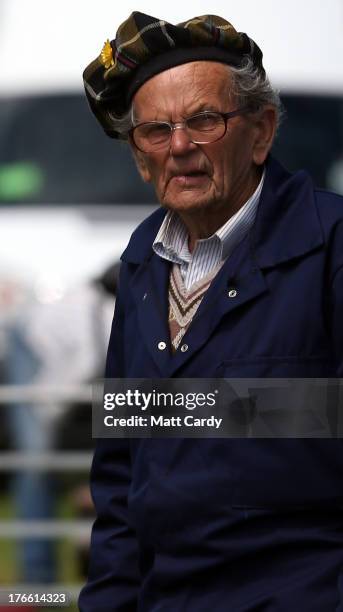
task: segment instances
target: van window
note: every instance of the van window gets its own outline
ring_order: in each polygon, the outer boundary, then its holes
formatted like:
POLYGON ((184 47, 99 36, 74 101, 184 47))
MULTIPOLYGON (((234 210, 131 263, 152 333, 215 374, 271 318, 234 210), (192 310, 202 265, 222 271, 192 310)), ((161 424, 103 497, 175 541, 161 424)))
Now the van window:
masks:
POLYGON ((86 204, 147 204, 155 200, 152 188, 142 182, 135 168, 135 164, 126 143, 114 141, 105 136, 101 128, 91 114, 85 96, 79 95, 56 95, 10 99, 0 99, 0 203, 12 203, 67 205, 86 204))
POLYGON ((282 98, 285 109, 285 117, 280 129, 280 133, 275 142, 273 151, 282 163, 290 170, 305 169, 311 174, 317 187, 329 189, 343 194, 343 97, 287 95, 282 98))

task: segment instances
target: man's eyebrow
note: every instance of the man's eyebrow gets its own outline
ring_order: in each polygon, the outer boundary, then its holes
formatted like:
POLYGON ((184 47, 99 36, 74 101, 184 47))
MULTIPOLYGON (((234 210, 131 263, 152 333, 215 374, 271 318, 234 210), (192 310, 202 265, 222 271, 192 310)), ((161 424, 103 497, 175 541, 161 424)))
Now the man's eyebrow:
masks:
MULTIPOLYGON (((203 102, 205 103, 195 103, 194 107, 190 107, 190 110, 184 113, 183 118, 185 118, 193 116, 206 111, 215 112, 221 112, 217 106, 213 104, 203 102)), ((168 119, 150 119, 142 121, 138 119, 138 118, 133 111, 132 115, 132 119, 133 125, 137 125, 141 123, 150 122, 162 122, 160 123, 168 122, 168 119)))
POLYGON ((188 114, 188 116, 197 114, 205 111, 220 112, 218 108, 218 107, 213 104, 207 103, 202 103, 200 104, 196 104, 188 114))

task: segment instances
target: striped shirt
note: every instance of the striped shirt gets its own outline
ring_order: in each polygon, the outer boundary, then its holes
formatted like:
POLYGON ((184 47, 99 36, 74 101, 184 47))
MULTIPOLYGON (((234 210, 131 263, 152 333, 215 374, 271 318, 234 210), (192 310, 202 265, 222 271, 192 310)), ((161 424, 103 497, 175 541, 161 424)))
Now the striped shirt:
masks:
POLYGON ((168 211, 163 221, 153 244, 153 248, 156 254, 165 259, 179 265, 182 278, 186 289, 189 290, 193 285, 211 272, 228 257, 236 246, 243 238, 254 223, 265 175, 264 171, 260 182, 254 193, 240 209, 220 228, 211 236, 205 239, 199 239, 192 253, 188 250, 188 232, 180 217, 174 211, 168 211))

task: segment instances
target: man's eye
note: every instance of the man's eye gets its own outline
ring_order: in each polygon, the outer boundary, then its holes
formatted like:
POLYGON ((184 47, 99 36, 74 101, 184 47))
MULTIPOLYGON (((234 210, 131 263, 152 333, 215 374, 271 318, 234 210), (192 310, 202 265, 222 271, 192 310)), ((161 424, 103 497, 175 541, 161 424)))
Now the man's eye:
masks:
POLYGON ((203 114, 194 116, 188 119, 187 123, 189 129, 197 131, 204 132, 211 131, 216 129, 222 124, 223 120, 221 116, 215 113, 205 113, 203 114))
POLYGON ((143 137, 147 139, 151 142, 158 143, 156 142, 162 141, 169 138, 170 132, 170 127, 166 124, 149 124, 142 127, 141 133, 143 137))

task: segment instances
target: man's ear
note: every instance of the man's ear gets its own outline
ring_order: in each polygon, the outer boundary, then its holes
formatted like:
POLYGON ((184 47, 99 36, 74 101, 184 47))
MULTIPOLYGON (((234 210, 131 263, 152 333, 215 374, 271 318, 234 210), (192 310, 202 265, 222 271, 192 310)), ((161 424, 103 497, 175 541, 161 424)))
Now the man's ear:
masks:
POLYGON ((151 174, 146 162, 145 156, 142 152, 138 150, 132 142, 130 142, 130 145, 133 156, 139 173, 144 182, 151 182, 151 174))
POLYGON ((256 165, 262 165, 265 161, 273 143, 276 131, 277 116, 275 107, 271 106, 267 106, 259 112, 254 120, 256 133, 253 151, 253 159, 256 165))

